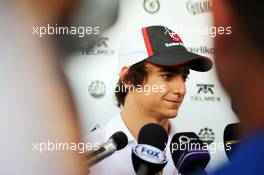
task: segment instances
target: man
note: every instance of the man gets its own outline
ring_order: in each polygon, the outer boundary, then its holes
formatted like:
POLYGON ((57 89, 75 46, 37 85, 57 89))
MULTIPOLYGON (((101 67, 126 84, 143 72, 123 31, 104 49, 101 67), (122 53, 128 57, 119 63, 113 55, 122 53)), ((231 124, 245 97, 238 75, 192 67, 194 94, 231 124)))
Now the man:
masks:
POLYGON ((232 36, 220 35, 215 38, 215 59, 218 76, 224 88, 229 95, 232 101, 232 105, 235 107, 236 113, 241 122, 242 133, 244 138, 242 144, 234 153, 232 159, 232 164, 223 167, 214 173, 217 174, 264 174, 263 164, 264 160, 263 143, 264 145, 264 90, 264 81, 263 77, 264 73, 264 37, 263 2, 254 0, 252 1, 233 1, 218 0, 214 2, 214 22, 216 27, 224 26, 232 26, 232 36))
MULTIPOLYGON (((118 105, 122 109, 120 114, 114 118, 104 127, 96 131, 86 138, 90 142, 96 142, 103 143, 114 133, 118 131, 123 131, 128 137, 128 146, 121 150, 115 153, 98 164, 91 168, 91 174, 105 174, 128 175, 135 174, 132 163, 131 156, 132 147, 137 144, 137 139, 139 131, 143 126, 149 123, 156 123, 161 125, 165 128, 169 135, 169 142, 175 130, 169 119, 176 117, 181 104, 184 98, 186 92, 185 85, 185 81, 189 73, 189 69, 200 71, 207 71, 211 69, 212 63, 210 59, 187 51, 180 37, 171 30, 163 26, 150 26, 134 32, 134 33, 127 35, 125 40, 121 44, 119 56, 119 64, 120 78, 117 85, 115 93, 118 105)), ((165 152, 169 160, 168 164, 164 167, 163 173, 167 175, 178 173, 172 162, 168 145, 165 152)))
MULTIPOLYGON (((69 36, 58 36, 52 35, 40 37, 34 34, 33 28, 40 26, 68 26, 72 25, 73 19, 78 13, 84 15, 74 19, 80 23, 73 25, 76 27, 83 26, 92 20, 87 20, 99 15, 88 9, 88 7, 97 9, 94 4, 85 0, 62 0, 54 1, 46 0, 36 3, 30 0, 15 0, 13 1, 0 1, 0 58, 1 62, 0 67, 0 112, 1 120, 0 124, 1 132, 1 139, 0 143, 1 147, 0 154, 1 169, 0 174, 25 175, 78 175, 86 173, 82 156, 75 150, 66 149, 67 145, 80 142, 81 135, 78 117, 69 88, 61 69, 61 61, 64 57, 66 53, 61 54, 59 48, 68 45, 64 42, 59 42, 57 37, 65 39, 69 42, 74 43, 76 47, 81 47, 72 40, 68 39, 69 36), (53 143, 62 143, 64 148, 54 149, 54 145, 48 146, 47 140, 53 143), (41 154, 40 149, 46 149, 41 154), (79 7, 85 3, 82 7, 82 11, 79 7)), ((103 15, 104 20, 99 22, 108 26, 112 23, 106 20, 113 15, 108 14, 107 18, 103 15)), ((103 11, 110 11, 114 13, 117 11, 112 9, 114 3, 109 1, 112 5, 103 11)), ((100 7, 108 7, 105 1, 103 6, 100 2, 100 7)))

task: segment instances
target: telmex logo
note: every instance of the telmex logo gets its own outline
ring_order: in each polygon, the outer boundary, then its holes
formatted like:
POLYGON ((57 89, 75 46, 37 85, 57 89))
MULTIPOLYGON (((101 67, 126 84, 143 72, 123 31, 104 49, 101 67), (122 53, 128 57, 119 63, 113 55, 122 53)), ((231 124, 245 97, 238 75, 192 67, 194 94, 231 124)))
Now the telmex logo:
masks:
POLYGON ((96 46, 101 47, 102 46, 107 47, 107 45, 106 41, 110 40, 109 39, 108 37, 102 37, 98 39, 95 44, 96 46))
POLYGON ((212 94, 214 94, 213 90, 211 89, 215 86, 212 84, 197 84, 197 85, 199 88, 197 93, 200 94, 202 92, 206 94, 209 92, 212 94))
POLYGON ((87 43, 82 47, 81 46, 81 51, 83 55, 112 55, 114 52, 114 50, 108 48, 109 37, 98 37, 95 42, 93 47, 91 49, 91 44, 87 43))
POLYGON ((191 95, 190 97, 192 101, 201 102, 221 102, 221 98, 223 97, 214 95, 214 89, 213 91, 214 85, 215 84, 197 84, 198 90, 195 95, 191 95))
POLYGON ((204 0, 196 2, 188 1, 187 2, 186 7, 188 11, 194 15, 202 13, 209 12, 212 10, 212 1, 210 0, 204 0))
POLYGON ((137 156, 146 161, 157 164, 163 164, 167 162, 167 159, 165 155, 162 151, 157 148, 150 145, 143 144, 139 144, 134 147, 133 146, 133 151, 137 156))

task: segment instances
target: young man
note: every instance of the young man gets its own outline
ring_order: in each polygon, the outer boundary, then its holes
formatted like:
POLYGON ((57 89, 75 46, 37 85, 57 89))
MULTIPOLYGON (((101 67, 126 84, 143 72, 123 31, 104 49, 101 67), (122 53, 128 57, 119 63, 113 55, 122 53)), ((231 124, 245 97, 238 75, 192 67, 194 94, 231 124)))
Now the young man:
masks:
POLYGON ((231 36, 225 35, 217 35, 214 41, 215 47, 215 59, 218 76, 224 88, 229 95, 231 99, 237 115, 240 120, 240 122, 244 139, 232 156, 232 164, 227 165, 216 172, 215 174, 235 175, 238 174, 248 175, 249 174, 260 175, 264 174, 263 164, 264 160, 264 153, 263 149, 264 141, 264 90, 264 77, 263 79, 264 71, 264 32, 264 24, 263 1, 252 0, 250 1, 234 1, 218 0, 214 2, 214 22, 216 27, 223 27, 232 26, 232 32, 231 36))
MULTIPOLYGON (((121 113, 110 121, 106 126, 96 131, 86 138, 88 142, 104 143, 114 133, 118 131, 123 131, 128 137, 129 144, 123 149, 116 152, 112 155, 91 168, 91 174, 98 174, 102 175, 106 174, 125 175, 135 174, 132 163, 131 156, 132 147, 137 144, 137 139, 139 131, 143 126, 149 123, 156 123, 161 125, 165 128, 169 135, 169 142, 175 130, 169 119, 176 117, 181 104, 184 98, 186 90, 185 87, 185 81, 189 73, 189 69, 200 71, 207 71, 211 69, 212 63, 210 59, 187 51, 182 41, 179 36, 169 29, 163 26, 150 26, 137 31, 127 36, 121 45, 119 57, 119 64, 120 78, 117 85, 115 93, 117 98, 118 106, 121 107, 121 113)), ((165 152, 169 160, 162 172, 167 175, 178 173, 172 162, 168 145, 165 152)))

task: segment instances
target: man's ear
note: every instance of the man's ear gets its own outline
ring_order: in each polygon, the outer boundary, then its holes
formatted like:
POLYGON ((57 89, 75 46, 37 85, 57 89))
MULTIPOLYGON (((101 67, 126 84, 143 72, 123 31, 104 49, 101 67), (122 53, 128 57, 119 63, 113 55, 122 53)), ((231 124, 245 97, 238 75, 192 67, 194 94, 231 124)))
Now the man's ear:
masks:
POLYGON ((130 83, 128 82, 127 82, 126 78, 125 78, 128 72, 129 68, 129 66, 125 66, 121 69, 120 74, 120 79, 122 83, 122 84, 126 85, 130 83))

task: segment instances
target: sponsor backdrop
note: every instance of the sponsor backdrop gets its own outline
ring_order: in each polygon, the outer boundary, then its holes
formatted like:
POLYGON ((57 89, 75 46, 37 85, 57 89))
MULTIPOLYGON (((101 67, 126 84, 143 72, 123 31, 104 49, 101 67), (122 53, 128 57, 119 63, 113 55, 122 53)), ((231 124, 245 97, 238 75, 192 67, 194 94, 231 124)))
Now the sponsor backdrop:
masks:
MULTIPOLYGON (((103 125, 113 117, 118 114, 120 110, 116 105, 114 94, 114 88, 118 78, 117 64, 119 44, 132 31, 148 25, 163 25, 175 31, 181 38, 188 49, 193 52, 207 56, 213 59, 213 47, 212 42, 213 38, 216 34, 216 30, 212 26, 212 17, 211 10, 212 2, 207 0, 122 0, 120 5, 119 14, 119 18, 112 28, 101 34, 93 49, 88 52, 85 46, 80 47, 80 52, 75 55, 70 59, 65 66, 65 70, 70 82, 81 118, 81 122, 83 129, 83 134, 86 135, 93 130, 103 125)), ((229 100, 221 87, 215 73, 215 69, 205 73, 191 72, 186 82, 187 94, 177 117, 173 120, 179 132, 186 131, 193 131, 208 144, 216 144, 223 143, 223 132, 226 125, 237 121, 237 120, 231 109, 229 100)), ((207 168, 210 169, 226 159, 225 151, 221 150, 217 151, 211 150, 211 160, 207 168)), ((227 34, 231 34, 231 29, 222 29, 227 34)))

